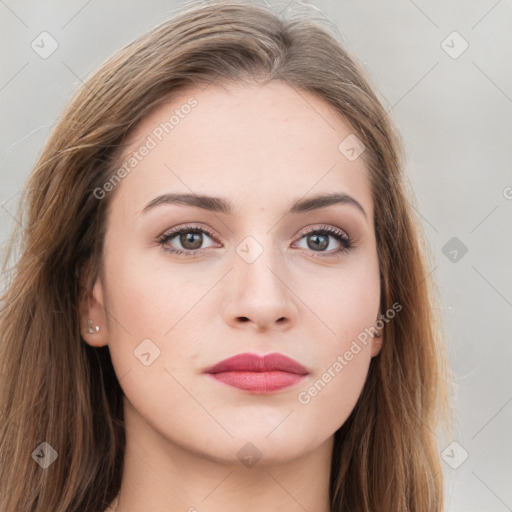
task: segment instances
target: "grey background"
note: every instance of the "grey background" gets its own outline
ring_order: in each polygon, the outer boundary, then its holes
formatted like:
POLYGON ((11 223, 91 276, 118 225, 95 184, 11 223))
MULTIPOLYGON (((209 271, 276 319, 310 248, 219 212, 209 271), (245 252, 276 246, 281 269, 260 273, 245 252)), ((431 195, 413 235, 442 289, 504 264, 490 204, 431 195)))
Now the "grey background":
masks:
MULTIPOLYGON (((512 380, 511 373, 512 351, 512 171, 512 6, 510 0, 459 2, 396 0, 386 2, 320 0, 308 2, 329 17, 344 42, 363 63, 403 135, 407 158, 407 172, 416 195, 418 212, 434 257, 430 269, 439 284, 442 297, 441 308, 449 331, 448 350, 457 385, 455 399, 458 420, 455 438, 443 442, 449 512, 476 511, 497 512, 512 510, 512 380), (454 59, 466 40, 469 47, 454 59)), ((76 86, 108 56, 179 9, 183 2, 154 0, 144 2, 126 1, 75 0, 66 2, 0 0, 0 185, 0 242, 3 247, 15 221, 14 215, 19 193, 58 115, 76 86), (58 49, 45 60, 32 49, 31 44, 45 30, 58 42, 58 49)), ((280 1, 271 4, 275 12, 300 8, 296 2, 280 1)))

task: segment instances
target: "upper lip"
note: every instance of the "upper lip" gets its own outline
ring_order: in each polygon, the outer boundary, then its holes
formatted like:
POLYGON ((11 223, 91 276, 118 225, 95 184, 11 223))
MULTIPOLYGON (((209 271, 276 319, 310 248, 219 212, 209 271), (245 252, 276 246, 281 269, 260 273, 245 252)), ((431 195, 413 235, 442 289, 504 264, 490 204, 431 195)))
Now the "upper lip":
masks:
POLYGON ((209 373, 213 374, 217 373, 235 371, 263 372, 270 371, 282 371, 297 374, 304 375, 309 373, 305 367, 295 360, 291 358, 278 353, 272 353, 261 356, 250 353, 241 353, 221 361, 213 366, 205 369, 203 373, 209 373))

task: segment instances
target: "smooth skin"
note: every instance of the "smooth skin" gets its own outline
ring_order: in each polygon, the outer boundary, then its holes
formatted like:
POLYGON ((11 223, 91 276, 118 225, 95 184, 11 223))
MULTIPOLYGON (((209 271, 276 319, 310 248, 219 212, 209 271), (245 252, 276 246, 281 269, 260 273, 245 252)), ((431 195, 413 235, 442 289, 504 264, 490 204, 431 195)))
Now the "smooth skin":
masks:
POLYGON ((313 95, 275 80, 266 84, 195 87, 185 90, 152 112, 132 133, 123 154, 130 157, 150 136, 158 142, 112 192, 105 243, 103 277, 91 284, 91 295, 81 303, 83 338, 95 348, 108 344, 116 374, 124 393, 126 436, 125 464, 117 512, 222 511, 328 512, 329 508, 329 480, 334 432, 343 425, 360 396, 372 357, 378 354, 383 338, 372 338, 306 405, 298 400, 299 393, 311 388, 350 346, 359 333, 375 324, 379 311, 380 286, 371 192, 363 157, 350 162, 337 147, 353 130, 328 104, 313 95), (223 384, 202 373, 205 368, 242 352, 287 354, 308 368, 309 374, 298 384, 266 395, 245 391, 223 384), (232 204, 232 215, 179 204, 161 204, 142 212, 147 203, 163 193, 202 194, 224 198, 232 204), (329 192, 349 193, 365 210, 366 216, 352 204, 337 204, 307 212, 286 214, 294 200, 329 192), (211 231, 192 238, 178 235, 164 246, 194 252, 192 256, 167 253, 157 239, 174 228, 190 225, 211 231), (159 142, 153 131, 193 96, 198 104, 159 142), (346 253, 334 254, 343 245, 330 235, 302 234, 328 226, 349 235, 355 246, 346 253), (136 357, 137 348, 145 340, 150 356, 136 357), (257 463, 251 466, 238 452, 244 447, 257 463), (101 329, 93 334, 86 332, 88 318, 101 329), (259 255, 249 263, 244 254, 259 255))

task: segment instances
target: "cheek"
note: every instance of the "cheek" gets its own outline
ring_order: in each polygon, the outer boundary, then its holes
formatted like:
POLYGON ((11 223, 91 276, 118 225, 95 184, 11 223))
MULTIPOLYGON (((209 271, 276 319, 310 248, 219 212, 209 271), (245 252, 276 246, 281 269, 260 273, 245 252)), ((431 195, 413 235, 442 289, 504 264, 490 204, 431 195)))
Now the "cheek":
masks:
POLYGON ((323 336, 320 342, 315 344, 315 363, 314 371, 297 393, 296 398, 298 405, 305 417, 320 418, 319 427, 326 436, 334 432, 342 426, 356 405, 365 383, 371 359, 371 337, 369 329, 376 320, 375 313, 378 307, 378 287, 375 293, 369 293, 368 289, 356 291, 347 297, 338 294, 338 300, 329 301, 325 299, 324 319, 334 333, 323 336))
POLYGON ((370 358, 368 350, 363 350, 350 361, 341 362, 335 360, 324 371, 310 381, 309 385, 300 391, 297 396, 297 408, 300 415, 305 418, 310 418, 316 425, 321 434, 326 437, 337 431, 346 421, 352 412, 360 396, 367 377, 370 358))
POLYGON ((145 257, 143 253, 133 251, 133 254, 126 253, 116 260, 112 259, 108 270, 109 306, 116 321, 110 321, 115 332, 125 337, 128 332, 134 340, 146 337, 153 337, 163 339, 169 337, 182 318, 194 307, 201 295, 205 284, 194 281, 192 272, 186 270, 182 272, 163 266, 161 260, 145 257))
MULTIPOLYGON (((127 257, 125 252, 124 258, 111 259, 106 269, 108 273, 108 298, 107 309, 108 313, 109 347, 112 357, 112 361, 119 379, 129 374, 131 380, 143 384, 142 388, 155 390, 168 388, 171 379, 165 369, 169 369, 181 381, 181 375, 186 368, 194 367, 201 352, 201 344, 204 338, 199 331, 198 323, 192 320, 196 317, 200 309, 198 301, 207 291, 207 283, 193 285, 187 285, 187 274, 177 272, 170 276, 150 262, 146 264, 141 258, 127 257), (159 375, 162 381, 153 380, 159 375)), ((136 394, 138 388, 135 386, 125 391, 136 394)), ((129 385, 127 380, 123 380, 122 386, 129 385)))
MULTIPOLYGON (((357 336, 375 323, 378 316, 380 300, 380 283, 378 267, 378 260, 365 259, 352 261, 340 270, 338 276, 332 276, 328 279, 323 279, 315 292, 310 292, 307 301, 313 311, 325 324, 325 328, 330 331, 333 342, 327 346, 336 345, 338 350, 343 349, 343 343, 357 336)), ((303 294, 308 293, 305 288, 303 294)))
POLYGON ((377 261, 353 265, 341 274, 338 280, 331 280, 323 283, 322 291, 315 296, 311 295, 304 301, 315 305, 314 312, 323 323, 325 334, 320 337, 322 341, 315 344, 315 372, 297 394, 297 401, 310 415, 322 417, 325 422, 323 429, 335 431, 342 425, 354 408, 366 381, 369 365, 371 361, 371 344, 372 340, 370 328, 376 323, 380 299, 380 286, 377 261))

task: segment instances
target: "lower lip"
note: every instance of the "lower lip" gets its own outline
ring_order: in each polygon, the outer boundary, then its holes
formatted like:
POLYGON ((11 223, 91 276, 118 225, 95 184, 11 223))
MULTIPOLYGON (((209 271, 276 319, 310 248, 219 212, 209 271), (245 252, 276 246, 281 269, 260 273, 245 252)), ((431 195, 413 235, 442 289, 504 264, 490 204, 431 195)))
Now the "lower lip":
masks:
POLYGON ((262 393, 268 393, 294 385, 300 382, 306 376, 288 372, 280 371, 255 372, 241 371, 231 371, 212 374, 208 374, 216 380, 228 385, 234 387, 247 391, 262 393))

